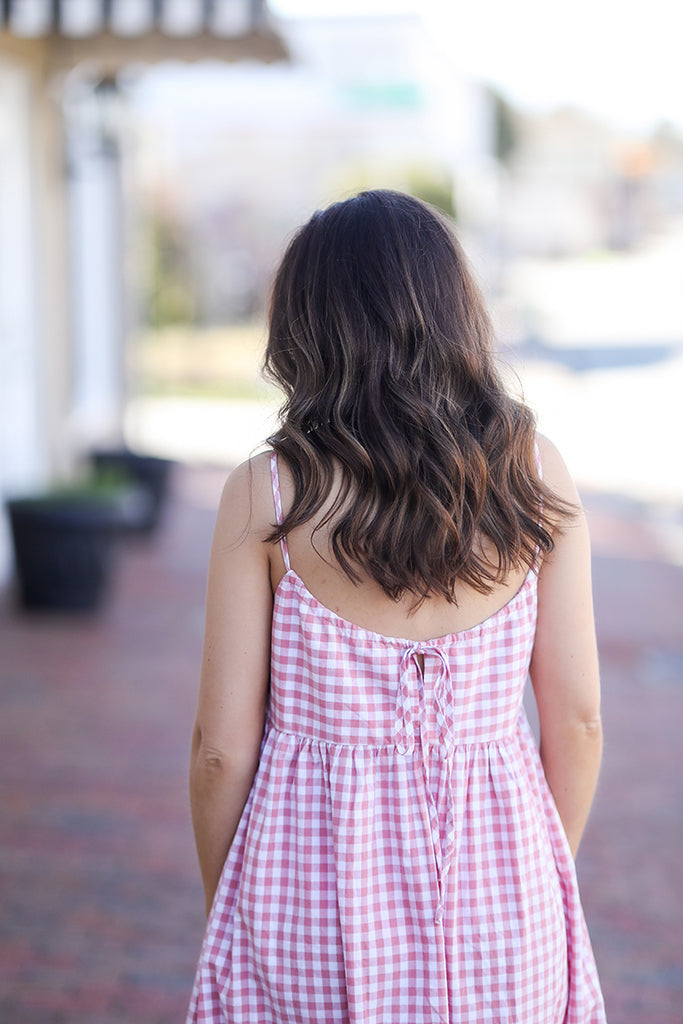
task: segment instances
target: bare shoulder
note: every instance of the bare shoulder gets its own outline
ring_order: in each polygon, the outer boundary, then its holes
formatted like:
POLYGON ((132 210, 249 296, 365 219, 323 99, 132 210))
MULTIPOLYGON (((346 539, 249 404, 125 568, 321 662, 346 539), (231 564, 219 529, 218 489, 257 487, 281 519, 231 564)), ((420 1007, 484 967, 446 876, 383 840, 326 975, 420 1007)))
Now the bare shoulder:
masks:
POLYGON ((238 545, 250 541, 262 542, 273 528, 274 514, 270 469, 270 452, 263 452, 242 463, 231 472, 223 488, 216 519, 216 532, 225 543, 238 545))
POLYGON ((545 436, 537 433, 537 441, 541 462, 544 485, 558 498, 569 507, 569 515, 553 515, 553 534, 554 548, 542 560, 541 580, 555 574, 561 574, 574 567, 585 566, 590 557, 590 543, 585 512, 576 485, 564 460, 556 446, 545 436))
POLYGON ((543 481, 549 489, 562 499, 572 504, 580 505, 580 500, 576 486, 563 458, 555 444, 542 434, 537 433, 536 437, 542 467, 543 481))

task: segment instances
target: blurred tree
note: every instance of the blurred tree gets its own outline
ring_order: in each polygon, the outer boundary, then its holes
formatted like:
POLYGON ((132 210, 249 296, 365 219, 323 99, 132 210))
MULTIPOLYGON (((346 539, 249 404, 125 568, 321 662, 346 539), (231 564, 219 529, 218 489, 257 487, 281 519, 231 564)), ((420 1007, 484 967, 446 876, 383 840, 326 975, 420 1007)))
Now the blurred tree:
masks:
POLYGON ((348 196, 360 191, 370 189, 393 189, 406 192, 434 206, 454 220, 457 216, 453 182, 451 175, 443 166, 434 164, 394 163, 377 163, 351 163, 342 168, 340 174, 331 182, 330 193, 332 199, 348 196))
POLYGON ((519 140, 519 131, 518 116, 515 109, 496 89, 489 87, 488 91, 492 101, 494 138, 494 152, 500 163, 506 165, 514 153, 519 140))
POLYGON ((411 194, 435 207, 452 219, 457 217, 453 186, 453 182, 445 174, 441 174, 434 169, 417 169, 409 173, 408 180, 408 190, 411 194))
POLYGON ((191 286, 190 261, 185 239, 177 223, 161 210, 149 211, 148 235, 147 299, 146 304, 148 324, 156 328, 172 325, 184 325, 194 323, 196 315, 196 303, 191 286))

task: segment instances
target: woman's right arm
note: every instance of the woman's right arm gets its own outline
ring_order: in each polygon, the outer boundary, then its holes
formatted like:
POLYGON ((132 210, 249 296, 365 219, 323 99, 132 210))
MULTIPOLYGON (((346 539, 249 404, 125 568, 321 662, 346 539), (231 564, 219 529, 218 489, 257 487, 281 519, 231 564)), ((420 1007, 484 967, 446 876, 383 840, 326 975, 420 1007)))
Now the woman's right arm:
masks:
POLYGON ((234 471, 225 485, 217 516, 209 562, 204 639, 197 710, 192 739, 190 778, 191 811, 199 860, 205 890, 207 915, 213 902, 220 875, 256 775, 264 729, 270 666, 270 636, 273 603, 268 548, 263 539, 271 530, 270 459, 262 454, 234 471))
POLYGON ((575 486, 557 449, 546 439, 538 436, 544 482, 558 496, 578 506, 577 515, 563 523, 562 532, 556 531, 554 549, 544 560, 538 580, 538 620, 530 673, 539 715, 541 761, 574 857, 587 820, 597 782, 602 752, 602 732, 600 714, 600 682, 591 585, 590 546, 586 521, 575 486))

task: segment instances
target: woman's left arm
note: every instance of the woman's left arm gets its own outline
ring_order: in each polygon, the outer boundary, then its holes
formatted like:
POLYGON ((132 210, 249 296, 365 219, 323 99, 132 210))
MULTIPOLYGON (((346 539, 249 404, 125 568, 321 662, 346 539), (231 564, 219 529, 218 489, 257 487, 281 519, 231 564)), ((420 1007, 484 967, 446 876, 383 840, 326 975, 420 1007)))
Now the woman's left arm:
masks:
POLYGON ((237 468, 229 477, 222 494, 213 535, 208 574, 205 628, 197 712, 193 731, 190 773, 190 795, 193 825, 208 914, 214 898, 222 869, 255 777, 264 728, 270 668, 270 636, 273 603, 268 548, 263 539, 271 529, 272 512, 267 503, 270 489, 266 463, 263 455, 237 468))

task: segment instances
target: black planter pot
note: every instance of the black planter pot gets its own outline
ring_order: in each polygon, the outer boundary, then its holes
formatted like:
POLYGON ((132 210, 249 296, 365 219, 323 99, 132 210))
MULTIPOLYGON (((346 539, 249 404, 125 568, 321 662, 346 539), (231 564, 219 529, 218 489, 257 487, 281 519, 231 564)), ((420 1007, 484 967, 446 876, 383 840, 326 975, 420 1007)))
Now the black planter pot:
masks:
POLYGON ((137 484, 146 495, 146 502, 139 502, 137 514, 129 516, 127 528, 135 532, 150 533, 157 529, 162 518, 167 499, 172 469, 175 463, 171 460, 135 453, 128 449, 98 450, 91 453, 92 462, 97 472, 118 472, 137 484))
POLYGON ((126 516, 125 494, 109 496, 50 496, 9 500, 7 504, 13 537, 20 601, 25 608, 60 609, 78 611, 92 610, 101 606, 108 592, 114 559, 114 548, 126 516))

